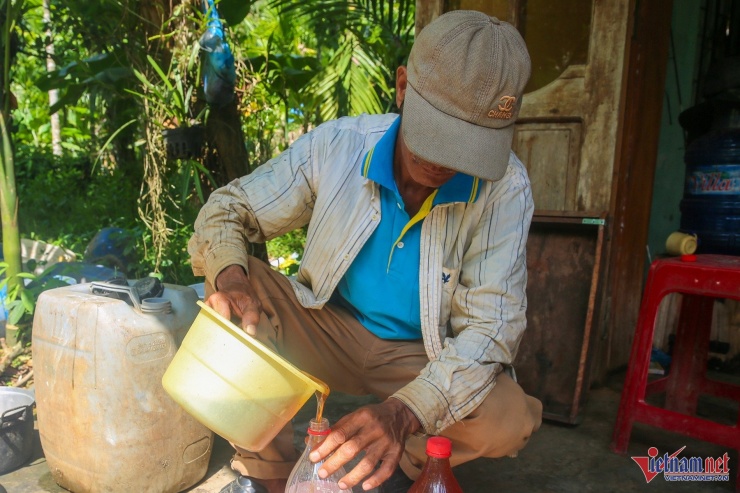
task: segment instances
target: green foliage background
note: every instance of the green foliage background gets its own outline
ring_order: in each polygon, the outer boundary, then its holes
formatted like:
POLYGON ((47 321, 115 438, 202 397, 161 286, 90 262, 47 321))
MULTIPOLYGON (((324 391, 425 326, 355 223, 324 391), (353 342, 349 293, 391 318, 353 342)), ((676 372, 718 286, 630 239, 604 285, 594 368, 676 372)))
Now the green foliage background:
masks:
MULTIPOLYGON (((128 229, 136 239, 136 260, 128 277, 142 277, 154 271, 167 282, 186 284, 202 281, 192 275, 186 248, 197 213, 211 188, 224 184, 215 182, 204 160, 154 160, 162 177, 168 241, 162 262, 156 259, 151 228, 141 218, 145 156, 152 152, 152 136, 147 133, 148 105, 141 95, 147 89, 133 71, 147 72, 147 55, 164 67, 174 67, 167 75, 180 74, 194 96, 192 107, 203 110, 198 63, 191 63, 204 22, 200 2, 187 1, 177 4, 171 15, 157 26, 146 13, 163 9, 169 3, 128 0, 93 0, 81 2, 50 0, 51 24, 43 22, 41 0, 26 0, 30 7, 18 32, 20 48, 12 68, 11 87, 17 104, 12 114, 12 132, 15 147, 21 235, 63 246, 82 258, 88 242, 102 228, 112 226, 128 229), (62 155, 52 154, 48 90, 57 88, 61 100, 55 107, 62 126, 62 155), (47 72, 45 48, 54 45, 55 72, 47 72)), ((238 102, 251 169, 285 149, 299 135, 325 120, 341 116, 392 111, 395 68, 404 62, 413 40, 413 2, 325 0, 310 1, 277 0, 249 3, 222 0, 222 17, 233 21, 226 25, 227 38, 236 58, 238 102)), ((300 230, 268 243, 268 252, 274 258, 301 254, 306 232, 300 230)), ((201 111, 191 117, 201 121, 208 116, 201 111)))

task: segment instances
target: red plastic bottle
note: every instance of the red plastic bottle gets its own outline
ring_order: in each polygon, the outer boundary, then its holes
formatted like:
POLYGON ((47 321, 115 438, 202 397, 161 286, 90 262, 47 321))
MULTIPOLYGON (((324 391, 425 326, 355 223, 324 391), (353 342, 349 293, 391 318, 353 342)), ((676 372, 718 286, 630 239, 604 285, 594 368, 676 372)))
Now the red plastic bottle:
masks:
POLYGON ((462 493, 462 489, 453 474, 449 458, 451 455, 451 442, 448 438, 442 437, 430 437, 427 442, 426 453, 428 457, 420 475, 409 490, 408 493, 462 493))

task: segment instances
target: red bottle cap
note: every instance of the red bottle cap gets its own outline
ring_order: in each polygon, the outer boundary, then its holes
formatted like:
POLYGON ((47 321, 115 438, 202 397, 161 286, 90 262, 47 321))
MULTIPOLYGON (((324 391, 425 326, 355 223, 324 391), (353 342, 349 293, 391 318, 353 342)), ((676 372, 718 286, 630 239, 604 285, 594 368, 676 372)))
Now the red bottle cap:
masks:
POLYGON ((438 458, 446 458, 450 457, 451 453, 451 449, 452 445, 450 440, 445 437, 437 436, 439 437, 430 437, 427 441, 426 450, 426 454, 431 457, 438 458))

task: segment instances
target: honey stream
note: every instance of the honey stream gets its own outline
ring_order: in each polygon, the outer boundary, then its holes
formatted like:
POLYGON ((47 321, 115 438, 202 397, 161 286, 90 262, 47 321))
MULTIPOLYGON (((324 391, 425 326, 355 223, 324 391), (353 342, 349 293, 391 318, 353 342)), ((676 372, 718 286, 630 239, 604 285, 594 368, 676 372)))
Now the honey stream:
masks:
POLYGON ((322 418, 325 402, 329 394, 329 390, 325 393, 318 391, 314 392, 317 400, 316 423, 320 423, 322 418))

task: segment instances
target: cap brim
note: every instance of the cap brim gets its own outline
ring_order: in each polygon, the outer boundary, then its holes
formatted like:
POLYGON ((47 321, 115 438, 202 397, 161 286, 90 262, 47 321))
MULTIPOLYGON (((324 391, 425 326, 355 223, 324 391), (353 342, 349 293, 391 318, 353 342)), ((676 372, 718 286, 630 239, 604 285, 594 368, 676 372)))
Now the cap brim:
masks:
POLYGON ((514 124, 498 129, 479 126, 443 113, 430 104, 408 83, 404 99, 401 128, 404 141, 411 152, 426 161, 451 169, 484 179, 494 181, 500 180, 505 173, 508 164, 514 130, 514 124))

